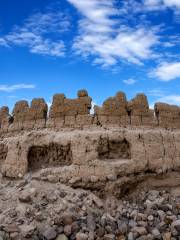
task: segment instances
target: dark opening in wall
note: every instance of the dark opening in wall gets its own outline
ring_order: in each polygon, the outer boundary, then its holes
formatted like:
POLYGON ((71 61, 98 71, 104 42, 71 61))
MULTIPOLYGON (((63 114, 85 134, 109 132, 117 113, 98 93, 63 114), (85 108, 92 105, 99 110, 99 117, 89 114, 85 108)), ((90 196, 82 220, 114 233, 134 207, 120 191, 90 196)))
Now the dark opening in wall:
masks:
POLYGON ((72 158, 71 145, 69 144, 65 145, 61 145, 54 143, 52 143, 48 145, 38 146, 33 146, 29 149, 28 156, 28 170, 33 170, 47 167, 56 166, 64 166, 72 164, 72 158))
POLYGON ((121 140, 111 140, 107 138, 100 138, 97 151, 98 151, 98 155, 100 159, 130 159, 131 157, 130 150, 130 146, 129 142, 125 139, 121 140))
POLYGON ((0 167, 2 165, 6 158, 8 151, 8 147, 4 144, 1 143, 0 146, 0 167))

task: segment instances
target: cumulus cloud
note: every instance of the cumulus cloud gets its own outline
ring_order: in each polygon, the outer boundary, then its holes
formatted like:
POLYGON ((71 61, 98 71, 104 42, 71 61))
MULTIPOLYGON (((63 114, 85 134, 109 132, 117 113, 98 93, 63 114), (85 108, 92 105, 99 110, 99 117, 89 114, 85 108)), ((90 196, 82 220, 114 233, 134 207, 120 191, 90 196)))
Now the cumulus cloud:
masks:
POLYGON ((35 85, 31 84, 26 84, 22 83, 24 84, 9 85, 0 85, 0 91, 7 92, 13 92, 17 90, 28 89, 34 89, 35 87, 35 85))
POLYGON ((177 78, 180 78, 180 62, 173 62, 171 63, 165 62, 161 64, 150 74, 154 77, 157 77, 159 80, 164 81, 170 81, 177 78))
POLYGON ((132 63, 138 64, 142 64, 142 60, 152 58, 153 54, 152 47, 158 43, 158 38, 155 34, 153 30, 148 30, 144 27, 134 28, 129 27, 122 24, 117 19, 118 14, 120 14, 115 5, 116 1, 110 0, 104 0, 100 1, 96 0, 67 0, 75 6, 82 16, 79 22, 79 35, 75 39, 74 44, 74 48, 77 54, 83 55, 85 57, 90 56, 94 56, 94 64, 100 64, 104 66, 109 66, 114 65, 118 63, 118 61, 126 61, 132 63))
POLYGON ((147 60, 157 59, 164 56, 172 61, 175 57, 174 48, 179 44, 179 40, 178 36, 164 37, 159 35, 163 35, 161 26, 152 26, 149 17, 149 10, 157 10, 170 8, 178 10, 180 4, 179 0, 141 0, 143 1, 131 0, 122 1, 114 0, 67 0, 78 12, 78 18, 74 17, 75 21, 70 23, 70 18, 57 8, 49 9, 44 12, 38 12, 28 17, 20 26, 14 26, 8 34, 0 38, 0 46, 10 47, 19 46, 28 48, 29 52, 37 54, 58 57, 63 57, 68 50, 72 55, 72 47, 75 53, 93 62, 94 65, 100 65, 103 67, 109 67, 113 66, 113 70, 121 64, 132 64, 141 65, 145 64, 147 60), (74 26, 73 30, 67 38, 64 38, 64 33, 70 30, 71 24, 76 25, 76 18, 77 20, 77 30, 74 26))

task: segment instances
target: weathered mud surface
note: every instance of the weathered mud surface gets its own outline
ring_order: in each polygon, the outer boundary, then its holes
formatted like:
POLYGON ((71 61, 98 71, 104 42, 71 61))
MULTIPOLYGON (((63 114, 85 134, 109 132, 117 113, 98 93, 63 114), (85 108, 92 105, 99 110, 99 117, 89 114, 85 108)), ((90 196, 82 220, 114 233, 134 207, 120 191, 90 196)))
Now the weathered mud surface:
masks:
POLYGON ((178 171, 180 167, 180 130, 173 130, 142 128, 118 128, 112 127, 106 128, 96 127, 82 130, 73 130, 67 129, 62 131, 48 130, 47 129, 36 131, 27 131, 11 134, 1 138, 0 143, 0 159, 1 171, 4 176, 18 178, 30 171, 42 170, 41 175, 47 176, 51 175, 59 178, 59 181, 68 183, 69 181, 76 182, 78 179, 85 184, 95 181, 100 183, 112 178, 118 179, 119 177, 148 172, 157 173, 163 173, 172 170, 178 171))

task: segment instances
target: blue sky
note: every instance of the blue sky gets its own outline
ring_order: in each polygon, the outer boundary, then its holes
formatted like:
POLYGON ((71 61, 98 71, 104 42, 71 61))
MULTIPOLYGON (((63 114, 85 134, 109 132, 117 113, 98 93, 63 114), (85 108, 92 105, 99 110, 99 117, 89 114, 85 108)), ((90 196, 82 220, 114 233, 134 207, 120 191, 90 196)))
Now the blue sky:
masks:
POLYGON ((180 105, 180 0, 80 0, 0 0, 0 105, 8 105, 11 109, 16 101, 23 99, 30 101, 35 97, 44 97, 49 104, 51 103, 52 95, 56 93, 65 93, 67 97, 74 98, 78 89, 86 88, 96 104, 101 104, 107 97, 112 96, 118 91, 125 91, 129 100, 138 93, 144 92, 148 97, 151 107, 156 100, 180 105))

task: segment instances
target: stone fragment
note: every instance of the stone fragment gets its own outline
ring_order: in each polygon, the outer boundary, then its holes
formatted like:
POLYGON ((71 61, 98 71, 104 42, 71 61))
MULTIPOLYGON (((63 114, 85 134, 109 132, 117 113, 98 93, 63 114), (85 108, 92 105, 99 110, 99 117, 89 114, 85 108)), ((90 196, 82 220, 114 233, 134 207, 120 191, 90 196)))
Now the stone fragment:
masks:
POLYGON ((20 193, 19 197, 19 201, 21 202, 28 203, 32 201, 31 197, 31 193, 28 191, 24 191, 20 193))
POLYGON ((88 235, 83 233, 80 233, 80 232, 76 234, 76 240, 88 240, 88 235))
POLYGON ((171 240, 171 232, 167 232, 163 234, 163 240, 171 240))
POLYGON ((45 237, 45 239, 50 240, 52 240, 56 238, 57 234, 54 228, 55 227, 47 227, 47 229, 46 227, 42 233, 43 237, 45 237))
POLYGON ((118 240, 125 240, 126 239, 124 235, 119 235, 115 238, 118 240))
POLYGON ((149 220, 147 221, 153 221, 154 219, 153 215, 149 215, 147 219, 149 220))
POLYGON ((30 238, 36 229, 36 226, 29 224, 31 225, 22 225, 20 226, 21 232, 23 236, 28 238, 29 236, 30 238))
POLYGON ((66 225, 64 228, 64 232, 66 236, 70 236, 72 232, 72 228, 71 225, 66 225))
POLYGON ((118 229, 121 234, 126 234, 128 229, 127 225, 125 221, 118 221, 118 229))
POLYGON ((72 224, 74 219, 73 214, 67 212, 62 215, 62 220, 64 225, 71 225, 72 224))
POLYGON ((155 227, 152 231, 152 235, 156 238, 160 238, 161 236, 161 235, 158 229, 156 228, 155 227))
POLYGON ((56 240, 68 240, 67 236, 63 234, 61 234, 57 236, 56 240))
POLYGON ((172 224, 172 227, 174 227, 180 235, 180 219, 177 220, 173 222, 172 222, 171 226, 172 224))
POLYGON ((134 237, 132 232, 129 232, 128 236, 128 240, 134 240, 134 237))
POLYGON ((104 235, 104 238, 102 239, 107 240, 115 240, 115 235, 113 234, 108 234, 104 235))
POLYGON ((9 225, 8 225, 3 228, 4 231, 8 233, 19 232, 20 230, 18 226, 16 226, 18 225, 14 223, 9 225))
POLYGON ((147 234, 147 231, 145 227, 134 227, 132 230, 132 232, 137 233, 140 235, 144 235, 147 234))

